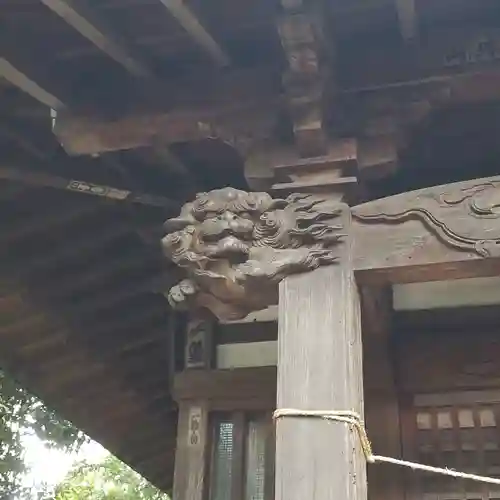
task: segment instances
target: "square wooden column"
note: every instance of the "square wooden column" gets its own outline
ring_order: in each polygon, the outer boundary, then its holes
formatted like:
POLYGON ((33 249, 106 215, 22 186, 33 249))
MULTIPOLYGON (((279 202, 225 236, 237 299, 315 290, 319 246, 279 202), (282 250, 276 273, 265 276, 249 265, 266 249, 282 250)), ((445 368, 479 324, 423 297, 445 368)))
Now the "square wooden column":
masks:
MULTIPOLYGON (((279 351, 277 393, 277 407, 301 410, 353 410, 363 416, 363 386, 362 353, 359 296, 353 274, 352 253, 351 220, 349 208, 345 206, 342 216, 343 231, 346 235, 339 249, 338 263, 306 273, 287 277, 279 285, 279 351)), ((314 418, 282 417, 276 422, 276 500, 366 500, 367 492, 365 460, 356 432, 345 424, 314 418)))

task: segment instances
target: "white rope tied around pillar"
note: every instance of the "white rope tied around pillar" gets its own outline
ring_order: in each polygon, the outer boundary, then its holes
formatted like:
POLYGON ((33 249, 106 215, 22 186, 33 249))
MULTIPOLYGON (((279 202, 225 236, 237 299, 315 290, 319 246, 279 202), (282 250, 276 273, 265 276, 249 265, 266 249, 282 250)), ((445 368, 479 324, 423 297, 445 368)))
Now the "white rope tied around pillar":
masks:
POLYGON ((359 414, 352 411, 330 411, 308 410, 284 409, 277 409, 272 416, 275 421, 284 417, 307 418, 318 418, 330 421, 343 423, 354 429, 358 435, 365 458, 368 463, 387 463, 416 470, 480 482, 500 485, 500 479, 491 477, 461 472, 447 468, 441 468, 379 455, 374 455, 371 444, 368 438, 364 423, 359 414))

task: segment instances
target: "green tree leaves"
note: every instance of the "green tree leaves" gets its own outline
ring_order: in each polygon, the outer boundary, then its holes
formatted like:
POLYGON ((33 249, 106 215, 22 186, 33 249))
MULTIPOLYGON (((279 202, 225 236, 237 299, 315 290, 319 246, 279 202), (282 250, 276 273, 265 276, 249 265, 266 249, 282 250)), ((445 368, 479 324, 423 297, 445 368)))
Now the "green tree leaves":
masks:
POLYGON ((100 464, 91 464, 84 462, 78 464, 62 483, 56 489, 55 500, 169 500, 168 495, 162 493, 129 467, 115 457, 110 455, 100 464))
POLYGON ((68 422, 60 418, 56 414, 18 384, 12 377, 0 370, 0 498, 21 498, 26 497, 30 494, 23 486, 23 478, 27 470, 24 460, 24 451, 22 443, 23 436, 32 433, 36 434, 47 446, 62 449, 69 452, 76 451, 87 438, 84 434, 68 422))

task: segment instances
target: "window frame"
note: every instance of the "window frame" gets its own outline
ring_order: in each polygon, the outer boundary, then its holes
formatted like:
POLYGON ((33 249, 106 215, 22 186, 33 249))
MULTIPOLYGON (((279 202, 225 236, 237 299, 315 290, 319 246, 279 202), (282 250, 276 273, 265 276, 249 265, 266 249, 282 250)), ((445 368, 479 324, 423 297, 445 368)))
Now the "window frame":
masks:
POLYGON ((265 461, 264 484, 264 500, 274 500, 275 443, 275 436, 272 418, 272 411, 243 411, 239 410, 232 412, 211 412, 209 423, 210 427, 209 460, 207 467, 208 484, 207 491, 207 500, 215 500, 214 492, 215 460, 217 448, 216 444, 218 424, 225 422, 233 423, 232 442, 233 448, 231 474, 231 500, 242 500, 246 499, 247 472, 248 430, 251 422, 263 422, 267 429, 267 435, 265 439, 265 461))

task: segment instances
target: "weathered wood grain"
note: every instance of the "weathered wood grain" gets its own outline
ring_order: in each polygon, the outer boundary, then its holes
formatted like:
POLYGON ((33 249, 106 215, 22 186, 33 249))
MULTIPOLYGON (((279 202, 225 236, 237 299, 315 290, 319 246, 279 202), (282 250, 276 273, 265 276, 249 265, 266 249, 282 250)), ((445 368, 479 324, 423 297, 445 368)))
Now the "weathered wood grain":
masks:
MULTIPOLYGON (((279 357, 277 391, 277 408, 291 408, 301 410, 352 410, 362 413, 363 407, 361 333, 358 296, 352 268, 352 240, 348 236, 342 248, 340 263, 301 275, 287 277, 280 285, 279 318, 279 357)), ((276 500, 283 500, 330 500, 342 498, 354 500, 366 500, 365 462, 356 434, 346 426, 315 419, 288 418, 277 420, 276 433, 276 500)), ((350 218, 347 211, 344 216, 344 228, 349 232, 350 218)))
POLYGON ((205 405, 202 401, 190 401, 180 405, 179 410, 175 464, 173 500, 202 500, 204 495, 206 466, 208 449, 208 412, 205 405))
POLYGON ((427 281, 478 276, 496 275, 500 273, 500 177, 491 177, 418 190, 378 200, 353 207, 355 250, 355 266, 358 282, 398 282, 427 281))
POLYGON ((193 399, 203 399, 208 402, 213 410, 228 406, 228 402, 235 408, 246 409, 244 408, 270 410, 276 407, 276 367, 260 367, 258 368, 244 368, 236 370, 192 370, 181 372, 175 375, 173 387, 173 397, 178 401, 193 399))

